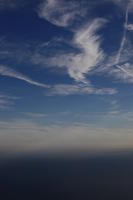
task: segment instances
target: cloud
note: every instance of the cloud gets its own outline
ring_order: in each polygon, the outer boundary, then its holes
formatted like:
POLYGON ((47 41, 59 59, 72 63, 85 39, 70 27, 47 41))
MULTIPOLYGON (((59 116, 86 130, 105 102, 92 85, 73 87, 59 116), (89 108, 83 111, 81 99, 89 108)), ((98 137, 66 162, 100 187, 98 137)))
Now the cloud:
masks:
POLYGON ((123 25, 123 34, 122 38, 120 42, 120 47, 116 53, 116 56, 113 52, 113 56, 110 56, 106 59, 105 63, 100 66, 94 73, 102 72, 103 73, 111 75, 111 76, 120 81, 122 81, 126 83, 133 83, 133 78, 132 59, 132 48, 131 41, 128 40, 127 35, 127 31, 132 31, 133 29, 133 25, 131 24, 129 24, 128 19, 129 12, 131 11, 131 5, 133 5, 133 1, 127 1, 119 0, 114 2, 117 4, 123 6, 125 14, 125 19, 123 25))
POLYGON ((48 86, 44 84, 34 81, 28 77, 22 74, 21 73, 14 70, 5 66, 1 65, 0 66, 0 74, 1 76, 5 76, 21 80, 26 82, 32 85, 35 85, 43 88, 47 88, 48 86))
POLYGON ((0 0, 0 10, 11 9, 15 9, 19 7, 24 5, 24 3, 25 5, 24 0, 0 0))
MULTIPOLYGON (((99 35, 98 36, 97 31, 105 25, 106 20, 98 18, 90 22, 90 23, 83 27, 73 33, 73 38, 69 43, 68 49, 72 49, 69 51, 68 50, 65 52, 63 48, 63 52, 58 51, 58 49, 54 47, 54 43, 50 44, 45 48, 49 48, 49 45, 52 52, 55 51, 53 56, 49 55, 49 56, 45 55, 45 53, 40 53, 39 51, 34 55, 32 56, 32 60, 33 64, 39 65, 39 64, 45 67, 48 66, 60 68, 66 68, 70 77, 74 79, 74 80, 78 82, 82 82, 86 83, 87 81, 85 76, 91 71, 98 65, 102 62, 105 57, 105 55, 103 51, 100 47, 101 43, 101 39, 99 35)), ((55 45, 59 45, 57 41, 55 45)), ((46 53, 46 49, 45 50, 46 53)))
POLYGON ((81 81, 86 82, 85 75, 90 71, 103 60, 104 56, 105 56, 104 53, 100 47, 101 40, 99 36, 95 33, 105 24, 105 20, 101 19, 95 19, 94 21, 89 24, 89 25, 82 29, 77 32, 74 37, 74 42, 75 46, 81 50, 81 53, 67 59, 71 60, 70 64, 68 67, 68 71, 71 77, 72 77, 77 81, 81 81))
POLYGON ((68 84, 62 84, 52 85, 47 85, 34 81, 28 77, 16 71, 1 65, 0 68, 0 74, 1 76, 5 76, 18 79, 26 82, 32 85, 38 86, 44 88, 48 90, 46 92, 45 90, 45 95, 51 96, 56 95, 64 95, 62 96, 71 95, 75 95, 92 94, 102 95, 107 94, 112 95, 117 93, 117 90, 113 88, 97 88, 93 87, 90 83, 84 84, 74 84, 76 85, 68 84))
POLYGON ((40 113, 28 112, 26 112, 22 113, 28 117, 33 118, 43 118, 47 117, 47 114, 40 113))
MULTIPOLYGON (((112 88, 96 88, 92 86, 92 85, 88 83, 87 85, 85 84, 77 84, 73 85, 69 84, 64 84, 52 85, 54 86, 47 85, 34 81, 28 77, 16 71, 1 65, 0 66, 0 74, 1 76, 5 76, 18 79, 26 82, 32 85, 33 85, 47 89, 47 92, 45 92, 45 95, 51 96, 56 95, 64 95, 62 96, 71 95, 76 95, 89 94, 93 94, 102 95, 107 94, 112 95, 117 93, 117 90, 112 88)), ((29 115, 32 115, 32 113, 29 113, 29 115)))
POLYGON ((69 1, 61 0, 63 1, 57 0, 45 0, 44 2, 40 4, 38 11, 39 16, 44 19, 57 26, 66 27, 72 24, 73 20, 77 20, 77 18, 85 15, 86 13, 86 7, 82 6, 83 2, 79 2, 74 0, 75 1, 69 1))
POLYGON ((132 12, 133 10, 133 1, 131 0, 109 0, 107 1, 111 1, 118 6, 124 9, 125 11, 125 8, 128 4, 129 6, 129 12, 132 12))
POLYGON ((48 90, 48 91, 49 92, 44 94, 51 96, 56 95, 68 96, 66 95, 82 95, 87 94, 85 95, 89 94, 104 95, 108 94, 109 95, 113 95, 117 93, 117 90, 112 88, 97 88, 93 87, 90 83, 90 85, 80 84, 70 85, 72 84, 59 84, 55 85, 48 90))
POLYGON ((0 110, 5 110, 9 109, 13 107, 16 100, 20 99, 20 98, 7 95, 1 94, 0 95, 0 110))
POLYGON ((124 27, 123 35, 120 45, 120 47, 116 56, 116 59, 114 64, 117 64, 115 65, 119 64, 120 59, 121 55, 122 52, 126 41, 126 35, 127 31, 126 27, 128 26, 128 15, 129 9, 129 5, 128 3, 127 8, 125 14, 125 21, 124 25, 123 29, 124 27))
POLYGON ((125 64, 115 66, 110 68, 108 72, 110 75, 114 77, 118 80, 124 81, 126 83, 133 83, 133 65, 129 63, 123 63, 125 64))
POLYGON ((124 27, 129 31, 133 31, 133 24, 129 24, 124 27))
POLYGON ((110 76, 117 81, 121 82, 122 83, 128 83, 132 84, 133 82, 133 65, 131 61, 130 63, 129 57, 131 56, 130 54, 132 51, 132 49, 130 53, 129 51, 129 55, 125 54, 122 54, 121 58, 118 65, 114 64, 115 58, 116 58, 115 56, 108 58, 108 60, 102 65, 93 72, 93 74, 98 73, 99 73, 99 75, 105 74, 103 75, 108 76, 110 76))

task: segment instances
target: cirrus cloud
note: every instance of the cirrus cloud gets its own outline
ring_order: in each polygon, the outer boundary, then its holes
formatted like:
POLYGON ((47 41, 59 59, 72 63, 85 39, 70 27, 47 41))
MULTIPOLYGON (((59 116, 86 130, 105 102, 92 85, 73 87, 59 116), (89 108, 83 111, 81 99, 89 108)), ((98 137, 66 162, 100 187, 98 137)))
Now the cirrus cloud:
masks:
POLYGON ((66 27, 72 24, 73 20, 77 19, 79 17, 84 16, 86 12, 86 8, 82 6, 83 2, 73 1, 67 1, 61 0, 63 1, 57 0, 47 0, 43 2, 42 2, 39 7, 38 11, 39 17, 43 18, 53 24, 57 26, 66 27))
POLYGON ((89 94, 102 95, 113 95, 117 93, 117 90, 113 88, 96 88, 94 87, 90 84, 77 84, 73 85, 69 84, 59 84, 55 85, 48 90, 48 93, 44 93, 49 96, 60 95, 64 96, 73 95, 85 95, 89 94))
MULTIPOLYGON (((86 75, 98 65, 102 62, 106 55, 100 46, 102 41, 100 36, 96 32, 103 27, 107 21, 104 19, 97 18, 73 33, 73 38, 70 45, 75 49, 70 52, 64 52, 64 51, 61 53, 56 49, 55 53, 50 56, 45 55, 46 49, 43 54, 38 53, 32 56, 32 60, 33 64, 37 65, 41 65, 44 67, 49 66, 53 67, 62 68, 60 67, 67 69, 69 76, 75 80, 77 82, 82 82, 87 83, 86 75)), ((50 47, 52 50, 52 45, 50 47)), ((47 47, 44 48, 48 48, 48 45, 47 47)))
POLYGON ((1 76, 5 76, 21 80, 26 82, 32 85, 38 86, 43 88, 47 88, 48 86, 44 84, 34 81, 28 77, 22 74, 21 73, 14 70, 5 66, 1 65, 0 66, 0 74, 1 76))

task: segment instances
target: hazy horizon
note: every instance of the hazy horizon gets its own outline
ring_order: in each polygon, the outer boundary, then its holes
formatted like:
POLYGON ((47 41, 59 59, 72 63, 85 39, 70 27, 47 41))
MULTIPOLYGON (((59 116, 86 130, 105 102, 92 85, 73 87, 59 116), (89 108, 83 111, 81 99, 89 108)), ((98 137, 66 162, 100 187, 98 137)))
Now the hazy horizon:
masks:
POLYGON ((87 198, 96 199, 133 199, 132 191, 131 193, 133 173, 132 174, 133 142, 133 31, 133 0, 19 0, 0 0, 0 188, 2 188, 2 195, 8 195, 3 199, 33 199, 35 193, 36 199, 58 199, 67 200, 75 198, 83 200, 87 198), (27 191, 29 195, 25 196, 27 191), (95 198, 91 198, 94 194, 95 198))

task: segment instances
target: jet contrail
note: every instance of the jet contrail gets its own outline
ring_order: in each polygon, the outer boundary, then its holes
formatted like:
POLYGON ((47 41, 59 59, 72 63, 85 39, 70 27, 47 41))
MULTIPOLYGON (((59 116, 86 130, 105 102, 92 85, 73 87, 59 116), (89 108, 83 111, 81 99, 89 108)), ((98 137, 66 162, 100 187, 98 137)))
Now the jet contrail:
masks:
POLYGON ((18 79, 26 82, 32 85, 34 85, 44 88, 48 88, 49 86, 45 84, 35 81, 24 75, 19 72, 5 66, 1 65, 0 66, 0 76, 5 76, 18 79))
POLYGON ((122 67, 118 65, 116 67, 122 71, 130 77, 133 77, 133 74, 130 72, 126 70, 122 67))
POLYGON ((128 5, 126 11, 125 17, 124 30, 123 35, 120 46, 119 50, 117 54, 116 59, 114 64, 118 65, 117 64, 119 63, 122 50, 123 50, 125 44, 126 38, 127 29, 126 28, 128 24, 128 18, 129 4, 128 5))

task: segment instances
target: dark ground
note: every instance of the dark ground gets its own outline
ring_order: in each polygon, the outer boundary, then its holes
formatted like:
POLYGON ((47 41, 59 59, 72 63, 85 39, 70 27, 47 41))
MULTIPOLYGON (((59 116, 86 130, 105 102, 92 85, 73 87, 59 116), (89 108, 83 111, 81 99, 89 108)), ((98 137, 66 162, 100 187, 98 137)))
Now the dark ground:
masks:
POLYGON ((4 200, 8 199, 13 200, 34 200, 32 199, 41 200, 39 199, 48 200, 87 200, 120 200, 126 200, 130 199, 133 200, 133 153, 128 153, 130 154, 104 155, 77 157, 69 157, 67 156, 63 158, 63 156, 54 157, 50 156, 49 157, 40 155, 32 156, 22 156, 14 158, 2 159, 1 157, 0 164, 0 200, 4 200))

